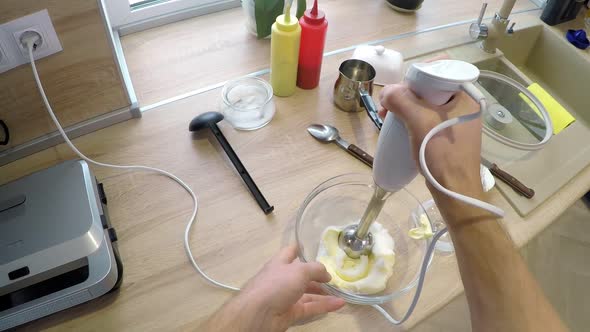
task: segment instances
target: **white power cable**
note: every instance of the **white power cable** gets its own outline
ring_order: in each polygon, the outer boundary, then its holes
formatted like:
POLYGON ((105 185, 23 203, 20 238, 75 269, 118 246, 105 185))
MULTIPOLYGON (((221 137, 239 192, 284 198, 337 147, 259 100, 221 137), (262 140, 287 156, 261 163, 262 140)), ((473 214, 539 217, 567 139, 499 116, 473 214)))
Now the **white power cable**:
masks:
POLYGON ((450 190, 441 185, 434 177, 431 173, 426 162, 426 147, 429 141, 437 134, 445 129, 458 124, 474 120, 480 117, 482 113, 486 110, 487 106, 485 98, 477 88, 471 84, 465 84, 461 87, 473 98, 479 102, 480 108, 478 112, 471 114, 461 116, 447 120, 439 124, 429 131, 422 141, 419 151, 419 163, 423 174, 427 181, 437 190, 453 198, 468 204, 482 209, 492 213, 498 217, 503 218, 505 214, 503 210, 493 205, 483 201, 467 196, 458 193, 450 190))
POLYGON ((46 109, 53 122, 66 143, 77 156, 89 163, 103 167, 119 169, 126 169, 155 172, 165 176, 173 180, 186 190, 191 197, 193 202, 193 207, 190 218, 185 229, 184 236, 184 249, 192 265, 199 274, 207 281, 216 286, 235 291, 239 291, 239 288, 231 286, 218 282, 210 277, 200 268, 192 254, 190 247, 189 238, 190 233, 195 221, 198 209, 198 201, 196 196, 192 189, 183 181, 172 173, 156 168, 139 165, 116 165, 98 162, 91 159, 80 152, 68 137, 54 113, 46 95, 39 77, 34 58, 33 53, 38 37, 23 40, 27 47, 33 74, 40 94, 43 100, 46 109))
POLYGON ((447 232, 447 228, 444 228, 435 233, 428 247, 423 260, 419 274, 415 292, 411 303, 403 317, 401 319, 397 320, 390 315, 384 308, 379 305, 372 305, 372 307, 378 311, 391 323, 395 325, 400 325, 406 321, 410 317, 414 310, 417 304, 420 297, 428 267, 435 250, 436 242, 447 232))

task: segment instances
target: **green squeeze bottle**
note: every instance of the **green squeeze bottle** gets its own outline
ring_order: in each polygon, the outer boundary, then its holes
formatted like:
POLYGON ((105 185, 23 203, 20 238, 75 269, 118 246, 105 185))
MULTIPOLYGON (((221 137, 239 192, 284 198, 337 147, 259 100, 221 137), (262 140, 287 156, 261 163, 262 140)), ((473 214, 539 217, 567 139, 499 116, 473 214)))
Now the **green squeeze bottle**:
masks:
POLYGON ((291 3, 289 1, 285 6, 284 14, 277 17, 275 22, 272 26, 271 33, 271 65, 270 82, 276 96, 285 97, 292 95, 295 91, 297 76, 298 61, 301 29, 297 18, 290 14, 291 3))

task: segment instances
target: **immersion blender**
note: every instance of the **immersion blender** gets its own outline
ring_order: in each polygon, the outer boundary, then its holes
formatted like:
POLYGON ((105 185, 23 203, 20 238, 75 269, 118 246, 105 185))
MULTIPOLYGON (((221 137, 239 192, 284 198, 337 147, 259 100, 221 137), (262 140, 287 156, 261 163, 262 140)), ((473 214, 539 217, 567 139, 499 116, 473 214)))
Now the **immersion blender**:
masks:
MULTIPOLYGON (((373 166, 373 176, 375 184, 375 191, 358 225, 354 224, 346 227, 339 236, 339 246, 353 259, 370 253, 373 245, 373 239, 369 229, 378 216, 388 196, 392 193, 399 191, 411 182, 419 173, 412 155, 410 142, 408 133, 402 121, 391 112, 388 112, 378 139, 378 144, 373 166)), ((406 73, 405 80, 411 90, 419 97, 433 105, 439 106, 448 102, 456 92, 463 90, 480 104, 480 112, 462 116, 445 121, 434 128, 427 134, 422 143, 420 149, 419 160, 423 175, 436 189, 454 198, 489 211, 501 217, 504 213, 501 209, 489 204, 451 191, 441 186, 434 178, 428 169, 425 159, 425 148, 428 141, 440 131, 456 124, 476 119, 486 109, 485 97, 473 84, 479 76, 479 69, 473 65, 459 60, 441 60, 432 62, 412 64, 406 73)))

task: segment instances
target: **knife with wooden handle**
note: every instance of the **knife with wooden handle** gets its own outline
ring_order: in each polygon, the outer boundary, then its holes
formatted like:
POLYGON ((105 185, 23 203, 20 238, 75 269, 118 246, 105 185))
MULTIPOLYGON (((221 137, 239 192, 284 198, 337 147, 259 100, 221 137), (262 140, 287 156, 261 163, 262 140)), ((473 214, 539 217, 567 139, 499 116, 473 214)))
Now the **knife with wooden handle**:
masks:
POLYGON ((366 164, 371 167, 373 166, 373 157, 354 144, 350 144, 346 149, 353 155, 366 164))
POLYGON ((349 143, 345 140, 341 138, 337 138, 335 142, 339 146, 347 151, 352 155, 367 165, 371 167, 373 166, 373 157, 357 146, 353 144, 349 143))
POLYGON ((487 167, 494 176, 500 180, 505 183, 518 193, 526 198, 531 199, 535 195, 535 191, 531 188, 528 187, 511 175, 503 170, 494 163, 492 163, 482 158, 481 160, 483 165, 487 167))

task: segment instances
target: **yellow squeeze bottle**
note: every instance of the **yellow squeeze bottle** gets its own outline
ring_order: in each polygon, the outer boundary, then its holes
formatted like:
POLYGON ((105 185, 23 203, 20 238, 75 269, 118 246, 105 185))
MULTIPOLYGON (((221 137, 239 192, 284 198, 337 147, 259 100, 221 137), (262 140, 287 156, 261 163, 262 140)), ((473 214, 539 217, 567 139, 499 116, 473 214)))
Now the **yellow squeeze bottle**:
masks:
POLYGON ((285 97, 292 95, 295 91, 297 77, 297 73, 301 28, 296 17, 290 14, 290 5, 286 4, 285 13, 277 17, 275 22, 272 26, 271 33, 271 65, 270 82, 276 96, 285 97))

